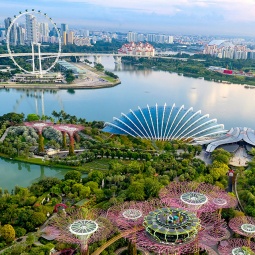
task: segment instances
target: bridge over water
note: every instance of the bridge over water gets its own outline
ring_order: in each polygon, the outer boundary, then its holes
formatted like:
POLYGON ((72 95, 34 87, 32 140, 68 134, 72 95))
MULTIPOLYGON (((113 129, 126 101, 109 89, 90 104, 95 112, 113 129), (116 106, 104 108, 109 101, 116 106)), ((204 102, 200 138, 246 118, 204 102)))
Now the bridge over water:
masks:
MULTIPOLYGON (((158 53, 154 56, 138 55, 128 54, 130 55, 125 54, 111 53, 94 53, 78 52, 75 52, 71 53, 62 53, 61 52, 60 57, 72 57, 70 56, 77 57, 93 57, 96 59, 101 57, 110 56, 114 57, 116 59, 121 59, 121 57, 126 57, 145 58, 156 58, 175 59, 185 61, 187 61, 187 58, 179 58, 170 56, 166 56, 166 54, 162 53, 158 53)), ((57 57, 58 53, 54 52, 55 53, 50 52, 46 53, 45 52, 41 52, 40 54, 42 57, 46 58, 53 57, 57 57)), ((14 57, 23 57, 32 56, 32 52, 30 53, 15 53, 15 52, 11 54, 14 57)), ((6 58, 11 56, 7 53, 5 54, 0 54, 0 58, 6 58)), ((35 57, 39 55, 38 53, 34 53, 35 57)))

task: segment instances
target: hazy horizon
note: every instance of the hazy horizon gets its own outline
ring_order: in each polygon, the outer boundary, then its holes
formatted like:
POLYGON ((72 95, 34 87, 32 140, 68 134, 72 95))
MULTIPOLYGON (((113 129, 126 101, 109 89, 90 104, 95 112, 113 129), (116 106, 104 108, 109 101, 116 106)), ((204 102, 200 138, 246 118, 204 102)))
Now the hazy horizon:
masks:
POLYGON ((122 32, 133 31, 173 34, 208 35, 217 35, 248 36, 255 37, 254 26, 255 28, 255 1, 251 0, 245 0, 241 1, 233 0, 177 0, 179 1, 166 0, 150 1, 140 0, 139 2, 132 0, 125 2, 114 0, 102 1, 104 0, 56 0, 53 2, 50 0, 27 0, 26 3, 21 3, 20 0, 1 0, 0 20, 2 24, 6 17, 11 17, 26 9, 30 9, 40 10, 47 13, 55 21, 59 27, 61 23, 66 23, 71 27, 78 27, 90 30, 99 30, 118 31, 122 32))

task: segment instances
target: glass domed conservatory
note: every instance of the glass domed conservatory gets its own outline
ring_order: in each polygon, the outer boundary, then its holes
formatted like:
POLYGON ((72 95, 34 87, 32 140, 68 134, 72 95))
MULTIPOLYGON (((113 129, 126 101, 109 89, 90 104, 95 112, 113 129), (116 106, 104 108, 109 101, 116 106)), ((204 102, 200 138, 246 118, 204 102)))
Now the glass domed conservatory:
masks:
POLYGON ((113 134, 123 134, 146 139, 159 140, 169 140, 178 139, 187 140, 204 137, 212 137, 226 132, 223 124, 217 124, 217 119, 213 119, 209 118, 209 114, 202 115, 201 110, 194 112, 192 107, 186 110, 183 105, 179 108, 174 104, 171 106, 164 105, 159 107, 156 103, 156 106, 143 108, 138 107, 138 110, 130 110, 130 112, 126 114, 122 113, 120 118, 114 117, 112 123, 106 122, 103 131, 113 134))

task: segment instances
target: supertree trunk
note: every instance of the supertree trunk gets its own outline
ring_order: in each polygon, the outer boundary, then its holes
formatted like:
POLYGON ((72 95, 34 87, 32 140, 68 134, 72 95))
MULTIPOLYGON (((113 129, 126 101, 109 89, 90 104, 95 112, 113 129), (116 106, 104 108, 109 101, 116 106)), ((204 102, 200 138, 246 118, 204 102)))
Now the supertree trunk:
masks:
POLYGON ((40 152, 44 152, 44 139, 42 135, 42 132, 39 132, 39 136, 38 151, 40 152))
POLYGON ((70 140, 69 149, 69 154, 70 156, 74 155, 74 139, 72 135, 69 135, 70 140))
POLYGON ((66 149, 67 147, 66 136, 66 132, 63 131, 62 134, 62 145, 63 149, 66 149))
POLYGON ((87 244, 81 244, 81 249, 80 247, 81 255, 89 255, 89 248, 87 244))
POLYGON ((137 255, 137 251, 136 244, 134 242, 130 241, 129 240, 128 247, 128 254, 133 255, 137 255))

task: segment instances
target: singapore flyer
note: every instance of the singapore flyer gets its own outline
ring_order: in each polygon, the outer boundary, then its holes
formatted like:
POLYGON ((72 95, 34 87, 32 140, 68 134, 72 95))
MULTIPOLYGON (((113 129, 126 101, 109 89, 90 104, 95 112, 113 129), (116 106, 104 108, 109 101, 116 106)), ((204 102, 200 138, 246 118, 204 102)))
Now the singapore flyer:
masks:
POLYGON ((7 32, 6 39, 7 49, 10 57, 16 67, 25 73, 28 74, 41 77, 52 70, 53 72, 55 66, 59 59, 61 52, 61 38, 59 30, 51 18, 45 13, 33 9, 30 11, 25 9, 25 12, 21 12, 17 15, 15 15, 13 19, 9 21, 9 26, 7 32))

